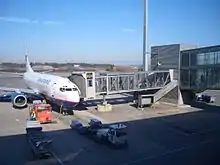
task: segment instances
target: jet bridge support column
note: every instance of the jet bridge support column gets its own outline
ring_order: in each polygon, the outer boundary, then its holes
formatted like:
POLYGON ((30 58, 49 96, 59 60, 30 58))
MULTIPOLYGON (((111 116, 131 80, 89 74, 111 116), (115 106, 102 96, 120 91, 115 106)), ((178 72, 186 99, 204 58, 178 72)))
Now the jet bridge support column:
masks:
POLYGON ((103 102, 102 103, 97 105, 97 111, 102 112, 107 112, 112 111, 112 105, 107 103, 107 101, 105 99, 105 95, 103 95, 103 102))
POLYGON ((97 107, 97 111, 102 112, 108 112, 112 111, 112 105, 110 104, 98 104, 97 107))

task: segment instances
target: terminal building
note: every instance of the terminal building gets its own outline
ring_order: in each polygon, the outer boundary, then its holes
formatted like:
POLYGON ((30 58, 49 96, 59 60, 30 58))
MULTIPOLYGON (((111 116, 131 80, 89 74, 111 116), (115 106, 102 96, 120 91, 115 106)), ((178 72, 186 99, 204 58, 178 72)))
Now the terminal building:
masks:
POLYGON ((192 49, 181 51, 180 76, 181 88, 184 89, 195 89, 199 91, 201 91, 207 89, 220 89, 220 45, 216 45, 218 46, 212 46, 193 49, 192 49))
POLYGON ((205 47, 199 47, 195 45, 177 44, 170 44, 172 45, 151 46, 151 71, 149 72, 142 71, 138 72, 111 72, 101 73, 92 71, 74 72, 68 76, 69 80, 75 83, 79 87, 81 100, 93 100, 102 97, 104 102, 106 96, 115 95, 123 93, 133 97, 133 101, 140 107, 144 104, 153 104, 158 101, 171 103, 180 105, 190 103, 196 91, 197 92, 205 91, 207 89, 219 89, 220 83, 220 76, 217 71, 220 71, 220 45, 205 47))
POLYGON ((182 51, 194 48, 198 48, 197 47, 196 45, 192 45, 174 44, 170 44, 172 45, 167 45, 155 46, 151 47, 151 70, 165 70, 174 69, 174 79, 178 80, 178 73, 180 68, 181 60, 181 53, 182 51))
POLYGON ((220 71, 220 45, 203 47, 199 47, 195 45, 172 44, 168 45, 155 46, 151 47, 151 70, 163 70, 174 69, 174 79, 178 80, 179 89, 183 97, 183 102, 187 102, 186 98, 190 98, 188 94, 192 94, 196 92, 201 92, 208 89, 220 89, 220 74, 218 74, 220 71))

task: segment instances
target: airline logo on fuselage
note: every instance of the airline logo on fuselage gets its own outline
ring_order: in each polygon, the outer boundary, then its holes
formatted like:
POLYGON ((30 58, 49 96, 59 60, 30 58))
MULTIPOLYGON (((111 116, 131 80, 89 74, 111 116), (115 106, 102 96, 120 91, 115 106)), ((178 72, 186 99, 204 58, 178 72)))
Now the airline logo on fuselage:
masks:
POLYGON ((42 84, 50 85, 48 84, 52 81, 50 80, 49 80, 42 78, 38 78, 38 80, 36 80, 40 83, 44 83, 42 84))

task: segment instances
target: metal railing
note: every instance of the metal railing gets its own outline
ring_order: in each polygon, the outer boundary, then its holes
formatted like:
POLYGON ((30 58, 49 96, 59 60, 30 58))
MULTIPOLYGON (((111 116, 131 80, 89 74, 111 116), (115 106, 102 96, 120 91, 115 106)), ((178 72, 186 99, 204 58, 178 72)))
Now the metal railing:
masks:
POLYGON ((110 94, 128 92, 136 91, 140 91, 152 89, 159 89, 163 87, 167 84, 172 81, 170 73, 170 71, 154 71, 152 72, 142 72, 114 73, 105 73, 95 78, 95 83, 96 93, 99 94, 110 94))

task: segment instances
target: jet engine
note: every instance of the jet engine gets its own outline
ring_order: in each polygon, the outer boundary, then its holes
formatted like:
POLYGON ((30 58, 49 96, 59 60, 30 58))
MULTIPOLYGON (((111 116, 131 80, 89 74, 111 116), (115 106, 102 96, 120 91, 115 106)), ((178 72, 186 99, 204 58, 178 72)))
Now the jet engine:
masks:
POLYGON ((21 93, 17 93, 13 95, 11 99, 13 106, 17 108, 23 108, 27 106, 27 99, 25 95, 21 93))

